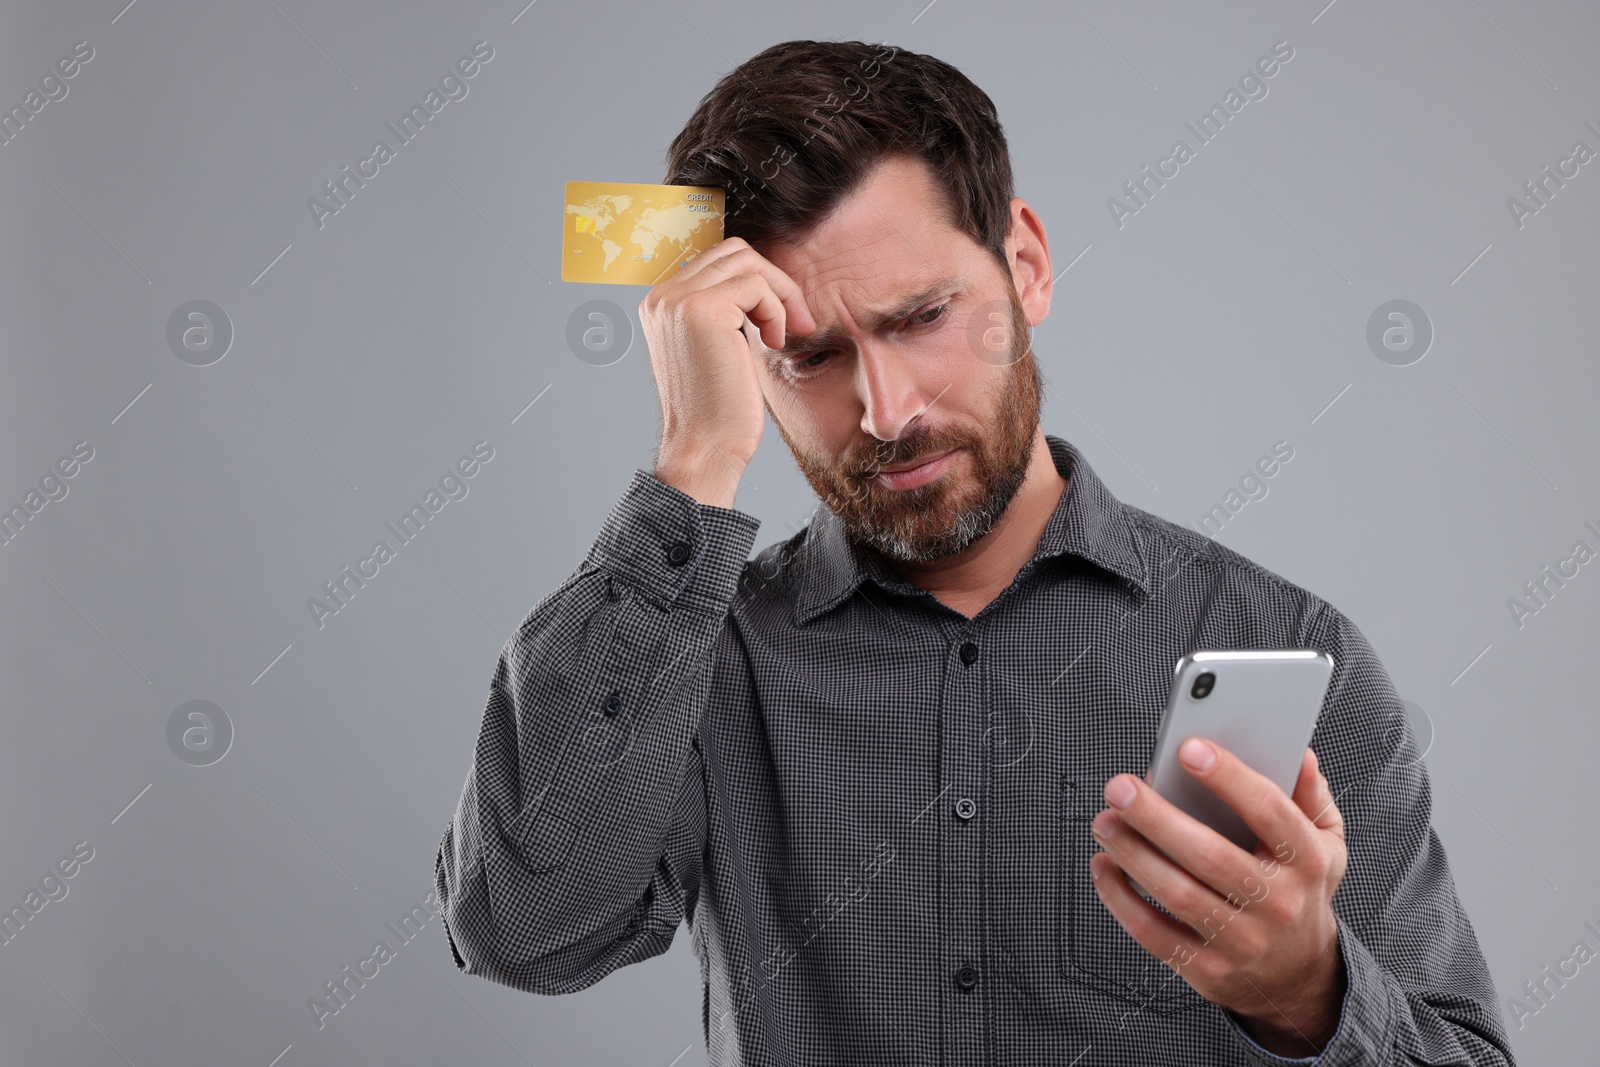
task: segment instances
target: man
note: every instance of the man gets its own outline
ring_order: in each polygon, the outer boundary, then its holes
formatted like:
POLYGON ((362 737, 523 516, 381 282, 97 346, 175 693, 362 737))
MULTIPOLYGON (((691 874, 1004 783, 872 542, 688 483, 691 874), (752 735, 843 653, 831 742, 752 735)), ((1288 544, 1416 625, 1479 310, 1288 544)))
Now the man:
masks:
POLYGON ((702 970, 704 1035, 713 1064, 1511 1064, 1493 988, 1430 820, 1430 788, 1393 685, 1357 626, 1324 600, 1188 529, 1116 500, 1075 447, 1039 427, 1041 379, 1027 332, 1048 314, 1053 276, 1043 223, 1013 191, 1006 141, 988 96, 944 62, 884 46, 793 41, 768 49, 721 79, 670 147, 668 182, 725 187, 730 236, 649 292, 639 307, 664 414, 655 472, 638 471, 575 573, 531 612, 500 654, 469 779, 435 862, 437 886, 457 967, 533 993, 570 993, 665 949, 686 920, 702 970), (1175 661, 1195 648, 1325 649, 1337 668, 1292 797, 1213 744, 1191 741, 1181 753, 1191 773, 1236 809, 1261 839, 1248 853, 1171 806, 1143 783, 1175 661), (822 504, 807 529, 747 560, 759 523, 732 505, 769 413, 822 504))

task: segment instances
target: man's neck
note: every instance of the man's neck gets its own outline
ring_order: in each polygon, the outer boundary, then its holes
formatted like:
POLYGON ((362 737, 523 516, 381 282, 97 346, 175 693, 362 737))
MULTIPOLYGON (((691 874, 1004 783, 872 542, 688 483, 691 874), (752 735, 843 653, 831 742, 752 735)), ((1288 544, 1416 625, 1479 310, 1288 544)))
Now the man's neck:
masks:
POLYGON ((988 533, 957 554, 927 563, 907 563, 896 560, 888 561, 895 572, 912 583, 931 592, 941 603, 971 618, 1009 586, 1022 566, 1033 557, 1045 528, 1058 505, 1067 482, 1057 470, 1042 428, 1036 430, 1033 450, 1024 481, 1004 513, 988 533))

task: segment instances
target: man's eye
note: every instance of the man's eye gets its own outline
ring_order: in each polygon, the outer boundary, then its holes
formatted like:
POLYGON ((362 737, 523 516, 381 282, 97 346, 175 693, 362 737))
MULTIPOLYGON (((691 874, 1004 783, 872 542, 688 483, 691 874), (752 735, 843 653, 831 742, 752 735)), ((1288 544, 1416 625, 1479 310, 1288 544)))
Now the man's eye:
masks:
POLYGON ((827 359, 833 354, 829 351, 823 351, 806 358, 792 360, 787 363, 787 370, 793 377, 807 377, 806 372, 819 370, 827 359))
MULTIPOLYGON (((829 350, 819 352, 805 358, 798 358, 787 362, 787 369, 789 373, 798 377, 806 376, 806 372, 818 372, 834 353, 829 350)), ((917 314, 906 321, 911 325, 925 326, 934 324, 945 315, 949 307, 949 301, 917 314)))

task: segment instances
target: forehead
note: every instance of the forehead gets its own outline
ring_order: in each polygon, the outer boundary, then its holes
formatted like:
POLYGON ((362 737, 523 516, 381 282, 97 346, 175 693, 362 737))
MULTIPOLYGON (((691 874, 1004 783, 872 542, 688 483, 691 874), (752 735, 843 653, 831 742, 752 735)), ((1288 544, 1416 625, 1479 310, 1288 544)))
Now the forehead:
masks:
POLYGON ((765 256, 797 282, 818 315, 828 317, 830 297, 851 303, 888 301, 962 272, 979 246, 947 220, 946 199, 926 162, 910 157, 892 156, 881 162, 832 212, 800 237, 767 250, 765 256))

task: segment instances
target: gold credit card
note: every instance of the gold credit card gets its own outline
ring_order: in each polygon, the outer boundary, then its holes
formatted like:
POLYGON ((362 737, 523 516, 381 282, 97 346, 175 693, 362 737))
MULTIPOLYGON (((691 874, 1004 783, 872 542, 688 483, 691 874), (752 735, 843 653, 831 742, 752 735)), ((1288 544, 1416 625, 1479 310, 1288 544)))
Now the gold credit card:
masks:
POLYGON ((566 187, 562 248, 562 277, 564 281, 651 285, 668 278, 701 252, 723 239, 725 191, 718 187, 602 182, 568 181, 566 187))

